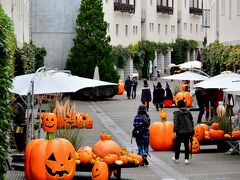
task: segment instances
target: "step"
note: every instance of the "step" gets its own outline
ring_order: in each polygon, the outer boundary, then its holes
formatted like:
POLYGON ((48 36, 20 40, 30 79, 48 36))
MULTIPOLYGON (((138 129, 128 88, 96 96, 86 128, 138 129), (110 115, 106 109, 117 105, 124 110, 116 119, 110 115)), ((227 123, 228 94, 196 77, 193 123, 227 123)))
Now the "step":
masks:
POLYGON ((24 171, 24 163, 11 163, 11 167, 15 170, 22 171, 24 171))
POLYGON ((23 163, 25 158, 24 155, 25 154, 17 153, 19 154, 16 153, 11 155, 12 161, 13 162, 22 162, 23 163))

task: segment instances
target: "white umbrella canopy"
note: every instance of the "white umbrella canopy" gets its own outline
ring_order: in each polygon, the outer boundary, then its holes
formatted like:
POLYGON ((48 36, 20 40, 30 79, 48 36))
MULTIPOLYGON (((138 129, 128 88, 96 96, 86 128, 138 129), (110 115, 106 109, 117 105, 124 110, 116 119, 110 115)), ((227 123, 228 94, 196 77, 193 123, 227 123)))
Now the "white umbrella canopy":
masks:
POLYGON ((199 61, 188 61, 190 62, 186 62, 178 65, 180 69, 181 67, 181 69, 184 68, 189 68, 187 69, 192 68, 196 68, 201 69, 202 65, 203 64, 199 61))
POLYGON ((193 72, 187 71, 185 72, 173 75, 162 77, 161 78, 161 79, 174 80, 182 80, 197 81, 202 81, 208 79, 208 77, 206 76, 195 73, 193 72))
POLYGON ((227 71, 215 76, 210 78, 206 80, 201 82, 194 85, 195 89, 196 87, 200 87, 206 89, 224 89, 229 88, 233 86, 234 86, 233 82, 239 80, 240 80, 240 75, 235 73, 229 72, 231 71, 227 71))
POLYGON ((112 85, 117 85, 119 84, 102 81, 85 78, 72 75, 64 72, 60 72, 53 70, 48 70, 44 71, 38 72, 37 73, 18 76, 16 76, 13 80, 13 86, 10 90, 10 92, 15 93, 21 95, 28 95, 29 91, 30 93, 31 85, 31 81, 35 82, 34 83, 33 90, 33 94, 43 94, 58 93, 75 92, 81 89, 90 87, 94 87, 112 85))
POLYGON ((229 88, 224 89, 224 92, 229 93, 227 94, 240 95, 240 82, 238 81, 235 82, 234 80, 232 83, 232 86, 227 87, 229 88))

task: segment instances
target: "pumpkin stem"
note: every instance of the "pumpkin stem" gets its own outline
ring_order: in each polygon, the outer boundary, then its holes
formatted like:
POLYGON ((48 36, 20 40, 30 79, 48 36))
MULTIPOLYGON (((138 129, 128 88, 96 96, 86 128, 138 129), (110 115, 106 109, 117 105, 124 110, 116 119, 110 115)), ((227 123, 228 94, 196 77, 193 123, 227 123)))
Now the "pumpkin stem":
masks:
POLYGON ((55 137, 54 133, 52 133, 48 132, 46 135, 45 139, 47 140, 51 140, 55 139, 55 137))
POLYGON ((168 120, 166 118, 162 118, 161 121, 162 122, 166 122, 168 120))

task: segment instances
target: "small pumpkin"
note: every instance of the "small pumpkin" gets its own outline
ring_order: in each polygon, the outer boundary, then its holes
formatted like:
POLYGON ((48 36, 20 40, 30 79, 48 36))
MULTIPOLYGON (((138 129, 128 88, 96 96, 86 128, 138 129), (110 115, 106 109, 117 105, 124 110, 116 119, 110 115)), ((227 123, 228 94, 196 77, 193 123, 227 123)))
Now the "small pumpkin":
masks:
POLYGON ((240 131, 232 131, 232 138, 234 139, 238 139, 239 141, 240 137, 240 131))
POLYGON ((55 114, 53 113, 43 113, 42 116, 42 127, 44 132, 50 132, 52 133, 56 131, 57 129, 57 118, 55 114))
POLYGON ((87 117, 89 118, 86 118, 85 122, 85 126, 87 129, 91 129, 93 126, 93 119, 91 117, 87 117))
POLYGON ((92 169, 92 180, 108 180, 109 174, 108 166, 107 163, 98 161, 96 161, 92 169))
POLYGON ((208 140, 212 138, 209 136, 209 131, 205 131, 205 140, 208 140))
POLYGON ((200 145, 198 140, 196 139, 198 138, 193 138, 192 145, 192 153, 198 153, 200 150, 200 145))
POLYGON ((229 134, 224 134, 224 138, 226 139, 230 139, 231 137, 231 135, 229 134))
POLYGON ((220 127, 219 123, 212 123, 211 127, 212 127, 213 130, 219 130, 220 128, 220 127))
POLYGON ((162 119, 166 119, 167 118, 167 114, 165 110, 165 108, 163 108, 162 110, 161 108, 160 115, 161 120, 162 119))
POLYGON ((130 158, 126 155, 120 155, 119 157, 119 161, 120 159, 123 163, 123 165, 129 164, 128 163, 128 158, 130 158))
POLYGON ((114 164, 116 160, 117 162, 118 158, 118 155, 114 154, 110 154, 106 155, 103 159, 103 161, 107 163, 108 164, 114 164))
POLYGON ((93 157, 92 156, 90 152, 89 154, 89 152, 85 150, 86 151, 81 151, 78 153, 80 162, 83 164, 88 164, 93 157))
POLYGON ((104 132, 103 131, 100 135, 100 139, 103 140, 111 140, 112 138, 112 136, 104 132))
POLYGON ((77 113, 76 116, 76 122, 75 123, 77 128, 81 128, 80 129, 84 127, 85 125, 84 121, 81 115, 82 114, 77 113))

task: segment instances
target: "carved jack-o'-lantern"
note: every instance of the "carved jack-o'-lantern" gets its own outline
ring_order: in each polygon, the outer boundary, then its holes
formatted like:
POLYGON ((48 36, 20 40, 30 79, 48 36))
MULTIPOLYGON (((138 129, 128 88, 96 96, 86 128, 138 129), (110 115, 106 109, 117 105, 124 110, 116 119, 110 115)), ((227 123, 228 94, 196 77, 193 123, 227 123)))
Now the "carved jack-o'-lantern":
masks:
POLYGON ((194 137, 199 141, 204 141, 205 139, 205 130, 203 126, 199 125, 198 125, 194 127, 194 137))
POLYGON ((75 150, 72 144, 67 140, 62 138, 58 138, 53 140, 48 140, 38 139, 30 141, 27 145, 25 152, 25 175, 27 180, 38 179, 64 179, 69 180, 73 178, 75 173, 76 166, 75 162, 76 158, 75 150))
POLYGON ((190 107, 192 104, 192 100, 193 102, 192 95, 191 97, 190 92, 178 92, 175 96, 174 98, 176 106, 177 106, 178 101, 180 100, 184 100, 186 104, 186 107, 190 107))
POLYGON ((64 113, 64 117, 65 125, 67 128, 71 128, 75 126, 76 112, 75 113, 74 108, 70 107, 68 107, 66 112, 64 113))
POLYGON ((93 119, 91 117, 87 117, 89 118, 86 118, 85 122, 85 126, 87 129, 91 129, 93 126, 93 119))
POLYGON ((43 113, 42 116, 42 127, 45 133, 46 132, 51 132, 51 133, 56 131, 57 127, 57 118, 55 114, 53 113, 43 113))
POLYGON ((196 139, 198 138, 193 138, 192 145, 192 153, 198 153, 200 150, 200 145, 198 140, 196 139))
POLYGON ((92 169, 92 180, 108 180, 109 174, 108 166, 107 163, 98 161, 96 161, 92 169))
POLYGON ((76 116, 76 120, 75 124, 76 122, 76 127, 79 128, 83 128, 85 124, 83 119, 81 115, 82 114, 77 113, 76 116))

